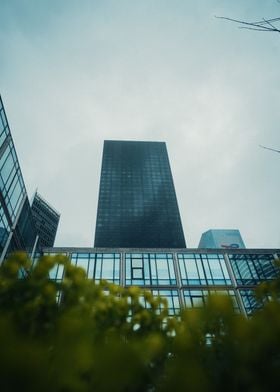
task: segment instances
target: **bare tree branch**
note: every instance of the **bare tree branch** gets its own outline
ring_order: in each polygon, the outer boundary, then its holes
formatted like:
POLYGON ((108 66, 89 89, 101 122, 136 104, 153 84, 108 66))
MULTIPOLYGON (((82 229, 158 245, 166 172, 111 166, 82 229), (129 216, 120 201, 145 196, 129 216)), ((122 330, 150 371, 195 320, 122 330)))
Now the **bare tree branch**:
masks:
POLYGON ((280 150, 278 150, 271 148, 261 145, 258 146, 264 149, 270 150, 275 152, 280 153, 280 150))
POLYGON ((215 16, 216 18, 221 19, 227 20, 232 22, 240 24, 239 28, 241 28, 251 30, 267 32, 276 32, 280 33, 280 28, 277 27, 271 23, 280 22, 280 17, 275 18, 271 19, 263 19, 262 21, 254 22, 248 22, 241 20, 226 17, 220 16, 215 16))

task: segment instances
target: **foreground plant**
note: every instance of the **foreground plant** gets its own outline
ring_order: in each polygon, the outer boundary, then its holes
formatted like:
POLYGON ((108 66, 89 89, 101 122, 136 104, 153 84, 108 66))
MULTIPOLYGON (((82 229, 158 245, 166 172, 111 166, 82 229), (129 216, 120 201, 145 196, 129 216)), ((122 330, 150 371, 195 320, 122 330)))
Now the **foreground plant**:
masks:
POLYGON ((259 298, 270 297, 264 308, 249 319, 234 313, 230 298, 211 295, 205 308, 182 311, 180 318, 168 317, 167 301, 135 287, 124 288, 105 282, 97 284, 87 279, 83 269, 72 266, 65 256, 43 256, 32 269, 26 254, 20 253, 12 256, 0 266, 0 391, 7 391, 166 391, 203 391, 236 390, 263 391, 274 390, 278 385, 278 376, 280 368, 280 326, 279 283, 264 284, 258 291, 259 298), (50 281, 49 273, 57 263, 65 269, 64 278, 61 282, 50 281))

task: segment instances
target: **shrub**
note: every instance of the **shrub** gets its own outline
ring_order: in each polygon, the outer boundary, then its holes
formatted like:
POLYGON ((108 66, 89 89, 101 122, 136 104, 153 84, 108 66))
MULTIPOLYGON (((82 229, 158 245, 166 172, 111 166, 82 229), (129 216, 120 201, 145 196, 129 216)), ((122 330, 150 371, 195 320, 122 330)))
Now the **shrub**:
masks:
POLYGON ((83 269, 72 266, 65 256, 43 256, 32 270, 26 254, 16 253, 0 266, 0 391, 59 391, 63 392, 110 391, 211 391, 228 390, 268 391, 277 388, 280 365, 280 306, 278 301, 279 283, 266 284, 258 289, 259 298, 270 295, 271 299, 262 310, 249 319, 242 315, 234 313, 230 298, 212 295, 204 308, 182 311, 178 318, 169 317, 166 301, 136 287, 125 288, 104 282, 97 284, 87 279, 83 269), (63 281, 57 282, 49 280, 49 273, 56 263, 64 265, 65 275, 63 281), (143 296, 149 307, 143 305, 143 296))

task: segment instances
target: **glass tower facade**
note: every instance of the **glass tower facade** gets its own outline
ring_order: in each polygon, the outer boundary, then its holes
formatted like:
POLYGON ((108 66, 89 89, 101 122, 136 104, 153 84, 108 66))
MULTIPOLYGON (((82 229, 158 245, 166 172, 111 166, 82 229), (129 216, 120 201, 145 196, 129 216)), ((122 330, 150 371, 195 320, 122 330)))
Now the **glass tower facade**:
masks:
POLYGON ((31 209, 33 218, 39 237, 41 246, 53 246, 55 239, 58 225, 60 217, 60 214, 43 199, 43 197, 36 192, 32 204, 31 209))
MULTIPOLYGON (((5 111, 1 97, 0 98, 0 264, 8 253, 18 250, 23 250, 32 255, 39 249, 40 245, 39 237, 33 217, 23 178, 5 111)), ((54 243, 49 241, 48 243, 41 244, 50 246, 54 243)), ((55 236, 56 228, 53 234, 55 236)))
POLYGON ((97 216, 94 247, 113 247, 158 248, 162 247, 175 248, 185 248, 186 246, 174 186, 165 143, 161 142, 123 141, 105 141, 104 144, 97 216))
POLYGON ((11 134, 8 122, 1 97, 0 98, 0 255, 0 261, 4 258, 7 253, 15 250, 22 249, 27 251, 31 254, 36 241, 37 234, 33 222, 28 198, 17 156, 11 134))

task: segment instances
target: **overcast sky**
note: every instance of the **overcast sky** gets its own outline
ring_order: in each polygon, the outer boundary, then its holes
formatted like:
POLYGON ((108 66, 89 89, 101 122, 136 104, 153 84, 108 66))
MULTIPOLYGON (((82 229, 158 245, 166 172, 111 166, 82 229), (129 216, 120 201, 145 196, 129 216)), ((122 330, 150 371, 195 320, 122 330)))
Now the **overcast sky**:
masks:
POLYGON ((212 228, 239 228, 247 247, 280 247, 279 212, 280 154, 261 149, 259 144, 280 149, 280 75, 279 68, 280 34, 254 32, 241 29, 235 24, 215 18, 216 14, 251 21, 280 16, 280 4, 275 0, 95 0, 0 0, 0 89, 30 199, 36 188, 62 214, 56 241, 56 246, 92 246, 94 234, 103 143, 105 139, 166 141, 185 235, 188 247, 197 247, 202 232, 212 228))

